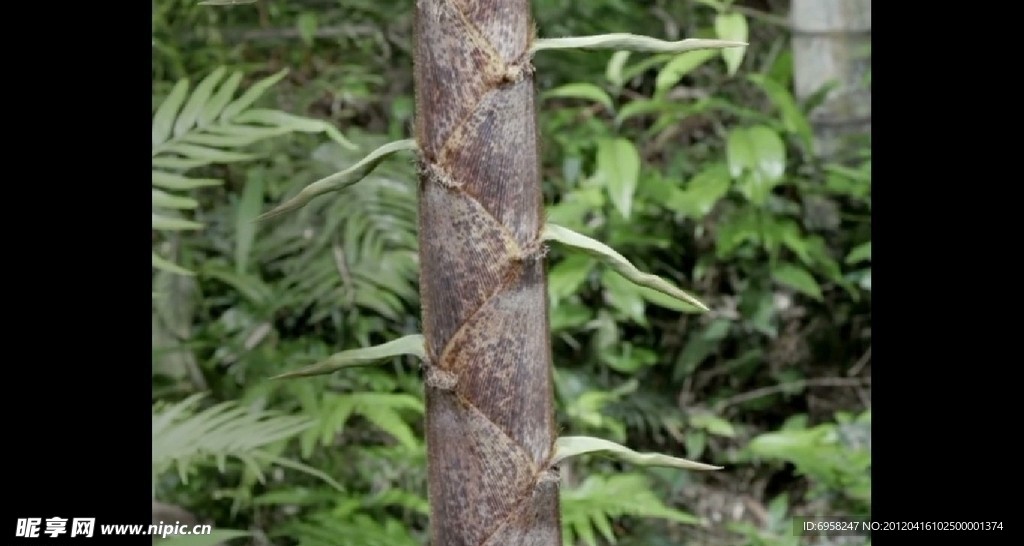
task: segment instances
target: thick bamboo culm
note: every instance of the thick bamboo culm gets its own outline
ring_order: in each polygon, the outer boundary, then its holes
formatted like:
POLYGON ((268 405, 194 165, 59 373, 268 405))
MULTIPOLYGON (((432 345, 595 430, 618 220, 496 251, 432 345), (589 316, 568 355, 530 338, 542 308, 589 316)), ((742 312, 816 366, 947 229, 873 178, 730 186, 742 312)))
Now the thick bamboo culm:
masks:
POLYGON ((561 546, 557 475, 549 468, 555 436, 546 282, 540 233, 543 225, 534 83, 529 53, 534 29, 528 0, 417 0, 415 45, 416 135, 419 150, 420 284, 426 356, 427 435, 431 546, 561 546))

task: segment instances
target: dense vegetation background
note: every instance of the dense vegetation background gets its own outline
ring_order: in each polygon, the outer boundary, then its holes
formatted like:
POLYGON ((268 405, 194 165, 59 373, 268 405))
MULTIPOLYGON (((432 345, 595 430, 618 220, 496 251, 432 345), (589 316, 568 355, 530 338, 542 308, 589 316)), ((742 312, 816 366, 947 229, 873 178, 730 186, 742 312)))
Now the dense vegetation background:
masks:
MULTIPOLYGON (((816 103, 793 98, 790 38, 782 2, 539 0, 533 3, 541 37, 629 31, 663 38, 710 37, 746 26, 750 45, 741 58, 697 51, 681 55, 563 52, 537 57, 546 200, 550 220, 605 241, 643 269, 669 278, 707 302, 714 312, 700 315, 625 281, 586 257, 550 252, 550 290, 558 417, 563 432, 605 437, 641 450, 658 451, 727 466, 715 474, 636 468, 593 457, 563 468, 563 517, 566 545, 797 544, 790 527, 798 516, 864 514, 870 509, 870 205, 870 140, 866 137, 827 161, 810 154, 812 131, 806 114, 816 103)), ((277 220, 256 224, 255 217, 318 178, 350 166, 378 144, 412 135, 412 0, 272 0, 236 7, 199 6, 194 0, 156 0, 153 4, 154 213, 153 345, 154 520, 197 519, 240 534, 231 544, 394 546, 425 544, 426 512, 420 369, 412 358, 300 380, 270 381, 272 377, 346 349, 379 343, 418 331, 415 172, 409 159, 388 160, 367 180, 277 220)))

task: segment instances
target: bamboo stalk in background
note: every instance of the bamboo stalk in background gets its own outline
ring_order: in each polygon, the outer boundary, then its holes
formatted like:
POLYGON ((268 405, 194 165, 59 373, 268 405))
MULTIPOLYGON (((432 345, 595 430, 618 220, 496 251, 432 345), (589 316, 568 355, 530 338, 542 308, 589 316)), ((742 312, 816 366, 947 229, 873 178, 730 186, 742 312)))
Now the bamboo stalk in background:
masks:
POLYGON ((807 99, 829 83, 836 85, 825 101, 811 113, 810 120, 815 132, 817 152, 823 156, 831 156, 840 151, 845 136, 869 133, 871 124, 870 57, 871 29, 871 0, 792 0, 791 12, 795 94, 800 99, 807 99))

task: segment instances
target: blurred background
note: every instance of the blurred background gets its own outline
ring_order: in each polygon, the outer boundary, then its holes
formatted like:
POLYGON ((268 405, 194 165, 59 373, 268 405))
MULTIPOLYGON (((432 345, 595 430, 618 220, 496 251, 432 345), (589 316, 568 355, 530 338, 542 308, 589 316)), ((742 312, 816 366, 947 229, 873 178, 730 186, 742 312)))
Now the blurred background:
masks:
MULTIPOLYGON (((565 546, 783 545, 839 543, 793 536, 796 517, 866 515, 870 509, 871 286, 870 3, 866 0, 533 0, 536 23, 542 38, 626 31, 661 38, 718 37, 748 41, 747 49, 677 54, 553 51, 540 53, 536 62, 545 198, 549 219, 608 243, 642 269, 668 278, 711 305, 706 315, 634 286, 588 257, 552 250, 548 257, 558 425, 564 434, 602 436, 641 451, 657 451, 726 466, 712 474, 638 467, 585 457, 563 468, 562 506, 565 546)), ((410 357, 313 378, 273 382, 269 378, 340 352, 418 332, 415 172, 410 156, 391 158, 362 183, 315 200, 299 212, 257 225, 255 217, 319 178, 350 166, 379 144, 412 136, 412 0, 266 0, 238 6, 201 6, 197 0, 153 1, 153 520, 213 523, 216 535, 173 539, 189 544, 380 546, 425 545, 427 520, 422 384, 419 363, 410 357)))

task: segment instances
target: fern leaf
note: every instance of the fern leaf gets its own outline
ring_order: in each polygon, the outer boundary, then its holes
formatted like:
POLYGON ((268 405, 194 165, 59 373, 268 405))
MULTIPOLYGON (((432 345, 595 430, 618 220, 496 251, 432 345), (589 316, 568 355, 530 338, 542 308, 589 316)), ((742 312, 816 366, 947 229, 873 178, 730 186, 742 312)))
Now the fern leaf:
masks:
POLYGON ((220 116, 224 109, 236 92, 241 82, 243 75, 240 71, 236 71, 223 83, 216 93, 204 106, 198 117, 198 125, 203 126, 211 124, 220 116))
POLYGON ((205 164, 216 163, 226 163, 250 160, 256 158, 253 155, 223 150, 179 142, 169 146, 164 150, 165 152, 177 154, 190 159, 202 160, 205 164))
POLYGON ((244 126, 238 126, 208 127, 209 133, 192 133, 181 138, 183 142, 208 146, 227 148, 239 148, 251 145, 259 141, 273 137, 285 135, 294 131, 287 127, 256 127, 244 126))
POLYGON ((172 90, 158 108, 154 116, 152 127, 152 145, 155 147, 165 142, 171 135, 172 129, 176 115, 181 107, 189 87, 189 83, 187 79, 182 79, 176 83, 172 90))
POLYGON ((173 218, 153 213, 152 218, 152 225, 153 229, 174 231, 200 229, 204 226, 199 223, 177 218, 173 218))
POLYGON ((328 395, 328 412, 321 418, 320 439, 321 445, 331 445, 337 435, 342 432, 348 420, 355 411, 356 402, 353 398, 334 395, 328 395))
POLYGON ((198 202, 194 199, 186 197, 175 196, 161 190, 152 189, 152 202, 153 206, 158 207, 178 209, 194 209, 198 206, 198 202))
POLYGON ((347 139, 329 123, 325 121, 296 116, 282 111, 262 109, 252 109, 236 117, 234 121, 238 123, 260 123, 280 127, 287 127, 290 131, 310 133, 324 132, 336 143, 350 150, 358 150, 358 146, 347 139))
MULTIPOLYGON (((184 268, 164 258, 153 252, 152 255, 152 267, 161 270, 177 274, 190 276, 194 275, 194 272, 184 268)), ((156 293, 154 293, 154 298, 156 297, 156 293)))
POLYGON ((235 225, 235 271, 239 274, 245 273, 248 267, 250 254, 256 231, 256 225, 255 220, 260 211, 264 195, 264 179, 260 177, 251 177, 244 188, 236 210, 235 225))
POLYGON ((179 114, 174 126, 173 134, 180 137, 194 127, 203 108, 212 96, 213 90, 216 85, 223 77, 226 71, 225 67, 218 67, 198 84, 179 114))
POLYGON ((266 455, 261 452, 257 452, 256 457, 279 466, 294 469, 320 479, 333 487, 339 491, 346 491, 343 486, 325 473, 317 469, 298 462, 283 458, 266 455))
POLYGON ((194 408, 204 396, 203 394, 195 394, 183 400, 160 413, 159 416, 154 416, 152 424, 154 435, 163 431, 174 421, 194 408))
MULTIPOLYGON (((312 306, 310 319, 315 322, 337 315, 339 308, 356 307, 391 320, 402 320, 418 300, 417 283, 418 268, 416 223, 417 219, 416 188, 406 182, 413 174, 409 162, 388 160, 382 163, 360 183, 351 186, 341 195, 315 200, 292 214, 281 217, 274 229, 258 237, 254 247, 253 261, 265 264, 271 273, 283 275, 280 286, 284 299, 303 307, 312 306)), ((313 156, 331 165, 323 170, 335 170, 349 166, 359 158, 334 144, 321 146, 313 156)), ((301 180, 297 180, 292 192, 297 191, 301 180)))
POLYGON ((203 187, 220 185, 223 181, 215 179, 203 179, 191 178, 176 174, 153 170, 152 173, 152 185, 160 188, 172 190, 188 190, 203 187))
POLYGON ((220 120, 231 120, 250 106, 266 92, 271 87, 280 81, 288 74, 289 70, 285 68, 276 73, 261 80, 249 87, 245 93, 240 97, 226 106, 220 116, 220 120))
POLYGON ((345 517, 339 517, 334 513, 322 512, 304 521, 290 522, 276 528, 273 533, 296 540, 299 546, 418 546, 421 542, 410 535, 408 526, 400 520, 386 517, 372 517, 362 513, 349 514, 345 517))
POLYGON ((235 123, 252 124, 259 124, 272 126, 285 127, 301 131, 320 132, 324 123, 320 120, 299 117, 282 111, 267 109, 254 108, 244 112, 236 116, 232 119, 235 123))
POLYGON ((163 169, 183 171, 208 165, 208 161, 201 159, 189 159, 178 157, 170 157, 164 156, 162 157, 153 157, 151 163, 153 167, 157 167, 163 169))
POLYGON ((404 446, 415 450, 419 444, 415 434, 399 413, 400 410, 410 410, 420 414, 424 412, 423 403, 419 399, 406 394, 364 393, 359 393, 351 396, 356 400, 356 411, 372 423, 392 436, 404 446))
POLYGON ((180 80, 157 110, 153 123, 153 161, 155 166, 176 170, 185 170, 211 164, 246 160, 252 157, 236 150, 264 139, 296 132, 321 132, 345 146, 352 146, 337 130, 324 121, 273 110, 250 108, 269 88, 281 80, 288 71, 283 70, 252 85, 237 99, 232 100, 242 78, 240 71, 233 73, 213 92, 227 70, 221 66, 203 79, 188 96, 188 79, 180 80), (263 126, 239 126, 235 118, 263 121, 263 126), (237 138, 226 138, 225 133, 237 138))
POLYGON ((313 424, 304 417, 282 416, 262 411, 254 411, 238 406, 236 402, 226 402, 198 411, 194 411, 203 396, 196 395, 161 410, 153 409, 153 470, 155 476, 176 465, 184 480, 188 469, 197 464, 230 457, 240 460, 255 471, 260 469, 254 458, 262 448, 297 435, 313 424))
POLYGON ((347 421, 354 415, 360 415, 397 440, 403 446, 415 450, 420 446, 415 434, 402 414, 403 410, 422 415, 424 408, 422 401, 411 395, 398 393, 361 392, 345 394, 327 393, 318 396, 311 390, 310 383, 301 383, 296 386, 296 393, 305 413, 318 416, 316 428, 305 431, 302 436, 301 444, 304 457, 309 457, 317 444, 324 445, 332 445, 338 435, 343 433, 347 421))
MULTIPOLYGON (((579 522, 571 522, 572 530, 578 535, 580 539, 589 546, 597 546, 597 540, 594 532, 594 528, 590 525, 589 521, 583 521, 579 522)), ((564 545, 571 546, 574 542, 563 542, 564 545)), ((564 533, 568 536, 571 536, 571 533, 564 533)))
POLYGON ((590 546, 597 546, 596 530, 610 542, 615 543, 615 537, 609 520, 624 516, 653 517, 691 525, 703 525, 702 521, 694 515, 665 506, 651 489, 644 476, 637 474, 618 474, 606 478, 599 475, 590 476, 576 489, 563 489, 561 493, 561 503, 563 534, 563 546, 572 546, 578 537, 590 546))
MULTIPOLYGON (((333 127, 324 121, 271 110, 250 108, 269 88, 285 77, 287 69, 252 84, 239 98, 234 98, 242 79, 242 72, 235 72, 225 79, 226 68, 220 67, 208 74, 189 95, 189 79, 181 79, 157 108, 153 118, 152 137, 153 230, 174 231, 200 229, 202 224, 179 218, 163 211, 197 208, 196 199, 172 195, 165 190, 180 191, 220 184, 218 180, 189 178, 180 173, 213 164, 233 163, 255 159, 254 155, 240 150, 259 141, 296 132, 322 132, 343 146, 354 147, 333 127), (244 125, 233 121, 236 116, 263 125, 244 125)), ((154 266, 167 271, 176 271, 172 263, 154 255, 154 266)), ((243 266, 245 260, 236 260, 243 266)))
POLYGON ((292 131, 310 133, 324 132, 333 140, 340 145, 351 150, 358 150, 357 146, 347 139, 330 124, 324 121, 296 116, 282 111, 262 109, 252 109, 235 117, 233 121, 237 123, 261 123, 279 127, 285 127, 292 131))
POLYGON ((219 280, 235 289, 250 302, 259 307, 267 305, 273 298, 273 289, 258 278, 252 275, 240 274, 222 264, 212 263, 205 266, 202 271, 203 276, 219 280))
POLYGON ((380 507, 398 506, 406 508, 425 516, 429 514, 429 504, 427 500, 421 496, 405 490, 399 489, 389 489, 371 498, 366 499, 363 503, 367 506, 380 507))

